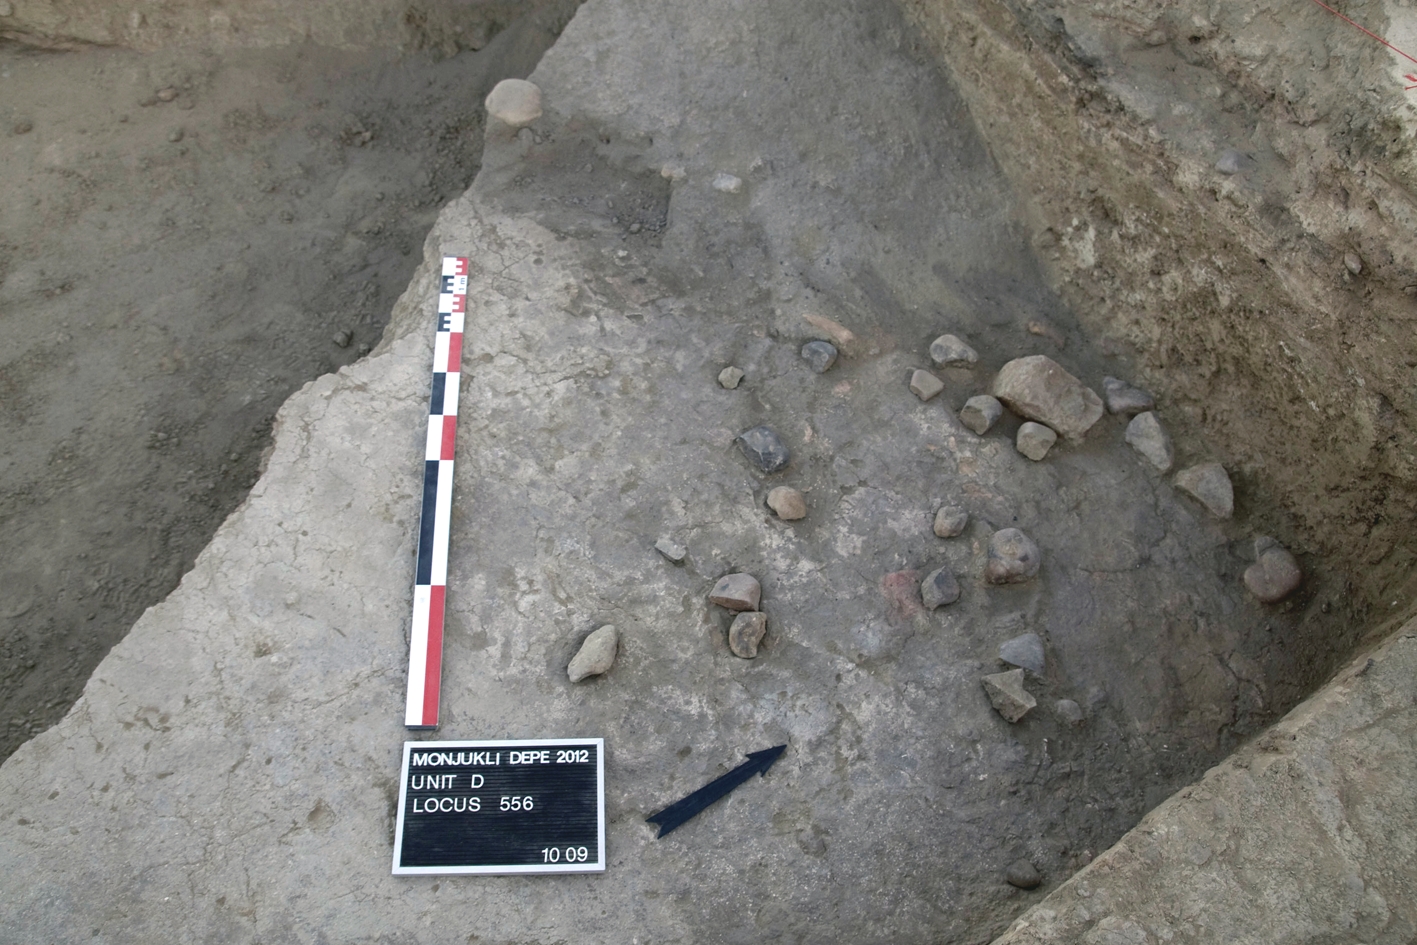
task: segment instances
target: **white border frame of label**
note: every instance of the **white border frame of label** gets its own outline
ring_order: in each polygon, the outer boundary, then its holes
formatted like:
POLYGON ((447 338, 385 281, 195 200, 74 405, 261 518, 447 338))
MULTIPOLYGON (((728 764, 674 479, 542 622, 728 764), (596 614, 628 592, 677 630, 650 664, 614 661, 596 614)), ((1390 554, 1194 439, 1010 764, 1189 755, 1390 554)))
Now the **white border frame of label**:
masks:
POLYGON ((405 741, 401 768, 399 802, 394 841, 392 875, 508 875, 534 873, 593 873, 605 871, 606 852, 605 785, 604 773, 605 755, 605 742, 603 738, 563 738, 565 739, 405 741), (580 864, 540 864, 524 865, 400 867, 411 753, 415 750, 434 750, 451 748, 468 749, 542 747, 550 745, 593 745, 597 747, 597 861, 580 864))

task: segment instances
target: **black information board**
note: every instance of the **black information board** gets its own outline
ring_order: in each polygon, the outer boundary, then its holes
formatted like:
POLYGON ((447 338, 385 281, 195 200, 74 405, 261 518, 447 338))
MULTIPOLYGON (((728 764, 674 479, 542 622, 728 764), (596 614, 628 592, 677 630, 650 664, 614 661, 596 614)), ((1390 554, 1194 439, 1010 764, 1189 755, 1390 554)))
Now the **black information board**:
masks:
POLYGON ((598 738, 582 739, 500 741, 405 741, 393 862, 394 875, 598 872, 605 870, 604 741, 598 738))

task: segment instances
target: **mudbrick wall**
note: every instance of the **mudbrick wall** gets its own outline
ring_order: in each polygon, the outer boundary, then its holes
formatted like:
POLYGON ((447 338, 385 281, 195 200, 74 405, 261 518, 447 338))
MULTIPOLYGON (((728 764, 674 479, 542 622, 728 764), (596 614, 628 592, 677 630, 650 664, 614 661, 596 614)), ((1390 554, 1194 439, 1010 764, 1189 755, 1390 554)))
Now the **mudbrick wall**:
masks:
MULTIPOLYGON (((1169 421, 1222 457, 1236 482, 1240 516, 1302 552, 1310 575, 1304 595, 1289 606, 1319 613, 1342 608, 1350 633, 1331 639, 1331 651, 1305 654, 1317 685, 1364 632, 1376 637, 1411 613, 1417 465, 1414 431, 1417 297, 1413 141, 1417 113, 1403 77, 1414 65, 1309 0, 1231 4, 1196 2, 1151 3, 904 0, 905 10, 957 82, 994 156, 1017 187, 1020 212, 1053 283, 1081 321, 1171 405, 1169 421)), ((1347 15, 1400 46, 1417 25, 1417 9, 1368 1, 1344 6, 1347 15)))

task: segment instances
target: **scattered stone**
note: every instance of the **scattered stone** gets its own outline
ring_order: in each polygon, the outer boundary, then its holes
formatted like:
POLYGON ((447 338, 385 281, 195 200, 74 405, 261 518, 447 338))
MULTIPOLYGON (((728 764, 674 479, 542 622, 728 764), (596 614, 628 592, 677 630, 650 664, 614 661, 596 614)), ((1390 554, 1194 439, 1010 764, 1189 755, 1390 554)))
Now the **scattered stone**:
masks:
POLYGON ((1020 583, 1029 580, 1038 574, 1041 564, 1041 553, 1035 543, 1022 530, 1015 528, 1006 528, 994 533, 989 540, 987 562, 984 576, 987 583, 994 584, 1020 583))
POLYGON ((1361 257, 1356 253, 1352 251, 1347 251, 1344 256, 1344 265, 1348 272, 1355 276, 1360 275, 1363 270, 1363 263, 1361 257))
POLYGON ((155 97, 162 102, 173 102, 178 96, 178 90, 173 87, 166 87, 155 92, 155 97))
POLYGON ((1153 410, 1156 402, 1149 392, 1131 385, 1114 377, 1107 376, 1103 378, 1104 395, 1108 411, 1114 414, 1133 415, 1153 410))
POLYGON ((720 172, 715 177, 711 185, 715 190, 725 193, 736 194, 741 191, 743 182, 739 177, 728 173, 720 172))
POLYGON ((1057 442, 1057 434, 1050 428, 1042 424, 1029 421, 1022 424, 1018 431, 1016 438, 1016 447, 1019 452, 1034 461, 1040 461, 1044 459, 1051 448, 1057 442))
POLYGON ((1074 440, 1081 439, 1103 414, 1103 404, 1097 394, 1047 356, 1036 355, 1009 361, 1000 371, 993 384, 992 394, 1021 417, 1047 425, 1064 437, 1074 440))
POLYGON ((812 313, 803 313, 802 318, 814 327, 828 334, 837 345, 843 347, 849 346, 857 340, 854 333, 839 323, 827 317, 812 313))
POLYGON ((952 334, 944 334, 935 339, 931 344, 929 350, 931 359, 939 366, 962 365, 971 365, 978 362, 978 354, 974 349, 958 337, 952 334))
POLYGON ((183 140, 184 134, 184 128, 179 127, 172 130, 168 135, 167 140, 172 143, 177 143, 183 140))
POLYGON ((754 611, 758 609, 761 596, 761 586, 755 577, 745 573, 731 573, 720 578, 711 591, 709 596, 710 602, 734 611, 754 611))
POLYGON ((948 568, 940 568, 926 576, 920 587, 923 604, 927 611, 932 611, 943 605, 954 603, 959 599, 961 592, 957 579, 948 568))
POLYGON ((1078 703, 1070 699, 1058 699, 1054 705, 1054 712, 1057 718, 1066 724, 1074 726, 1081 725, 1085 720, 1084 711, 1078 703))
POLYGON ((908 388, 922 401, 928 401, 939 394, 944 388, 944 384, 934 375, 926 371, 917 369, 912 374, 908 388))
POLYGON ((1230 176, 1241 172, 1245 167, 1247 159, 1243 153, 1235 149, 1225 149, 1214 165, 1215 170, 1224 175, 1230 176))
POLYGON ((983 686, 993 706, 1000 715, 1011 723, 1016 723, 1037 705, 1035 698, 1024 688, 1024 672, 1021 668, 1005 672, 983 676, 983 686))
POLYGON ((1042 883, 1043 877, 1029 860, 1021 858, 1010 864, 1006 871, 1005 878, 1010 885, 1026 890, 1036 889, 1042 883))
POLYGON ((28 120, 22 120, 13 125, 12 132, 15 135, 23 135, 33 131, 33 123, 28 120))
POLYGON ((614 625, 607 624, 597 629, 587 637, 569 665, 567 671, 570 681, 574 683, 593 675, 601 675, 611 668, 618 650, 618 631, 614 625))
POLYGON ((1154 412, 1147 412, 1136 415, 1129 423, 1125 433, 1125 441, 1162 473, 1169 471, 1174 461, 1174 452, 1169 436, 1161 425, 1154 412))
POLYGON ((1001 660, 1012 665, 1029 671, 1041 677, 1044 673, 1046 668, 1046 659, 1044 643, 1036 633, 1029 632, 1013 638, 1000 645, 998 653, 1001 660))
POLYGON ((720 386, 726 389, 736 389, 736 388, 745 375, 743 371, 735 366, 725 367, 718 375, 718 382, 720 386))
POLYGON ((790 452, 775 432, 766 426, 760 425, 742 433, 737 438, 743 454, 764 473, 774 473, 786 467, 790 461, 790 452))
POLYGON ((1029 334, 1046 338, 1052 342, 1060 349, 1066 348, 1066 338, 1061 331, 1048 322, 1039 320, 1030 320, 1025 327, 1029 334))
POLYGON ((807 511, 807 506, 803 494, 797 489, 780 485, 769 492, 766 501, 769 508, 781 519, 785 521, 793 521, 805 518, 807 511))
POLYGON ((655 550, 672 563, 680 564, 686 559, 687 549, 683 546, 666 537, 658 540, 654 546, 655 550))
POLYGON ((352 341, 354 335, 348 330, 340 330, 331 337, 334 344, 341 348, 347 348, 352 341))
POLYGON ((968 512, 957 506, 942 506, 936 513, 933 524, 933 531, 936 536, 942 538, 953 538, 962 533, 968 521, 968 512))
POLYGON ((1302 573, 1295 556, 1269 538, 1256 539, 1258 558, 1244 573, 1243 580, 1248 590, 1260 601, 1267 604, 1279 602, 1297 589, 1302 580, 1302 573))
POLYGON ((801 356, 808 364, 812 371, 818 374, 824 373, 836 363, 838 356, 838 349, 829 342, 818 340, 807 342, 801 349, 801 356))
POLYGON ((519 128, 530 124, 542 115, 542 91, 533 83, 520 79, 506 79, 499 82, 484 100, 489 115, 509 126, 519 128))
POLYGON ((990 395, 977 395, 968 399, 960 413, 960 419, 963 424, 978 435, 984 435, 1003 414, 1003 405, 998 399, 990 395))
POLYGON ((744 612, 738 614, 732 622, 728 635, 730 649, 737 656, 747 659, 755 658, 760 644, 766 632, 767 626, 767 616, 760 612, 744 612))
POLYGON ((1216 518, 1229 519, 1233 513, 1233 488, 1230 478, 1221 464, 1212 462, 1198 465, 1181 471, 1175 478, 1175 486, 1200 501, 1216 518))

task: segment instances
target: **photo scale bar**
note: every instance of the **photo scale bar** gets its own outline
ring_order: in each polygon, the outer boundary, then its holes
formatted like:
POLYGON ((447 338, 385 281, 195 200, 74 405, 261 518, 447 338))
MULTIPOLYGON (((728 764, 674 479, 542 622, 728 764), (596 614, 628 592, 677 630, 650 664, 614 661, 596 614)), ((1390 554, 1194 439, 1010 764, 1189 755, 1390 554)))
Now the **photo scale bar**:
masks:
POLYGON ((465 320, 469 260, 461 257, 443 257, 438 300, 429 416, 424 461, 423 494, 419 527, 410 644, 410 659, 405 724, 408 729, 436 729, 438 725, 444 615, 462 343, 465 320))

